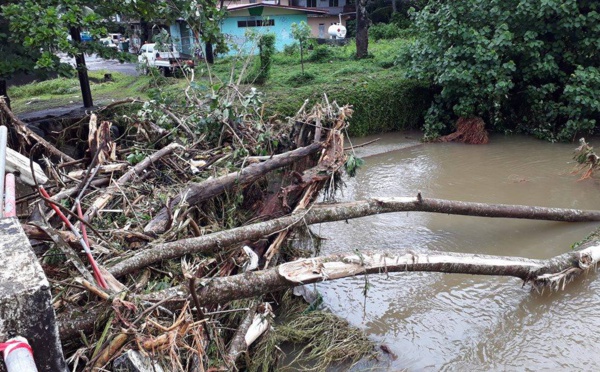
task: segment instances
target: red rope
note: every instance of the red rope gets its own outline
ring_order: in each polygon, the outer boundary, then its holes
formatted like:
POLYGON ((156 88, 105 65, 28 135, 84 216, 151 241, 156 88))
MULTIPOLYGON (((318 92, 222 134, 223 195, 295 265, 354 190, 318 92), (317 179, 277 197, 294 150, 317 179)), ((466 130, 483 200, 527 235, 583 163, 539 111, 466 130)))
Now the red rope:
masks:
MULTIPOLYGON (((80 240, 85 251, 91 266, 95 278, 100 287, 104 289, 109 288, 101 273, 94 258, 93 257, 89 248, 89 244, 87 240, 87 236, 86 231, 82 223, 82 230, 84 235, 83 239, 78 231, 68 219, 57 206, 53 203, 48 203, 50 206, 61 219, 71 230, 75 235, 80 240)), ((39 188, 40 192, 45 198, 49 199, 50 197, 46 190, 41 185, 39 188)), ((78 211, 80 215, 80 219, 82 217, 81 213, 81 209, 78 203, 78 211)))

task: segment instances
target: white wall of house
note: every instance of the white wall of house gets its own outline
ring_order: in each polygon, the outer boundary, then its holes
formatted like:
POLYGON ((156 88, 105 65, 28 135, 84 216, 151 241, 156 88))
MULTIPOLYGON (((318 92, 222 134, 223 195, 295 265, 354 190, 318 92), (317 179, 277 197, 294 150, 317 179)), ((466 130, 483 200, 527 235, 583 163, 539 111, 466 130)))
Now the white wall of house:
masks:
POLYGON ((302 7, 311 7, 316 8, 327 9, 330 14, 338 14, 343 12, 343 7, 347 4, 347 0, 292 0, 292 5, 302 7))

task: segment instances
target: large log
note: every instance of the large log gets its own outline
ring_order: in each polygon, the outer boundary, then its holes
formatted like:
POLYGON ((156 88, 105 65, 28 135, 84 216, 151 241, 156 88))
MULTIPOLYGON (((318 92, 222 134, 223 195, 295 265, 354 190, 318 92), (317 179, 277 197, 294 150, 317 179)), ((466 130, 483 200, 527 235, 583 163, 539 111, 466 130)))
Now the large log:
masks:
MULTIPOLYGON (((544 260, 515 257, 432 251, 416 253, 409 250, 385 254, 379 253, 367 253, 361 254, 351 253, 304 259, 291 262, 266 270, 251 272, 225 277, 219 277, 202 280, 197 288, 198 305, 223 304, 233 300, 253 297, 301 285, 361 275, 419 271, 496 276, 513 276, 540 289, 546 288, 559 289, 576 276, 596 267, 600 259, 600 241, 593 241, 583 245, 577 250, 544 260)), ((108 311, 109 306, 105 304, 85 314, 71 312, 67 314, 59 314, 61 338, 66 339, 76 336, 80 330, 89 331, 103 312, 108 311)), ((176 286, 171 288, 136 297, 140 300, 161 302, 166 306, 175 306, 183 304, 189 297, 189 286, 176 286)))
MULTIPOLYGON (((600 241, 593 241, 584 245, 578 250, 570 252, 545 260, 540 260, 517 257, 486 255, 433 251, 418 253, 407 251, 389 253, 341 254, 299 260, 283 264, 272 269, 245 273, 231 276, 206 279, 197 288, 198 297, 201 306, 226 303, 230 301, 253 297, 297 286, 355 276, 396 272, 433 272, 517 277, 539 289, 548 288, 559 289, 576 276, 596 267, 600 259, 600 241)), ((185 289, 181 287, 175 287, 165 290, 142 296, 145 300, 156 301, 169 297, 185 298, 185 289)))
POLYGON ((195 205, 239 186, 251 183, 255 181, 269 172, 289 165, 322 149, 322 143, 314 143, 308 146, 299 148, 282 154, 276 155, 264 162, 252 164, 238 172, 230 173, 221 177, 210 179, 201 183, 193 183, 170 202, 168 208, 164 208, 145 226, 144 233, 157 234, 165 232, 168 228, 170 218, 169 214, 169 210, 174 210, 175 207, 183 201, 189 205, 195 205))
POLYGON ((303 211, 287 216, 263 222, 197 237, 161 244, 137 253, 133 256, 118 263, 109 270, 116 277, 124 275, 159 261, 180 257, 186 254, 208 252, 221 248, 231 246, 246 240, 254 241, 266 236, 294 227, 297 223, 312 224, 358 218, 377 214, 414 211, 501 218, 514 218, 574 222, 600 221, 600 212, 558 208, 550 208, 518 205, 490 204, 457 201, 438 199, 428 199, 419 197, 375 198, 361 201, 333 204, 316 204, 307 211, 303 211))

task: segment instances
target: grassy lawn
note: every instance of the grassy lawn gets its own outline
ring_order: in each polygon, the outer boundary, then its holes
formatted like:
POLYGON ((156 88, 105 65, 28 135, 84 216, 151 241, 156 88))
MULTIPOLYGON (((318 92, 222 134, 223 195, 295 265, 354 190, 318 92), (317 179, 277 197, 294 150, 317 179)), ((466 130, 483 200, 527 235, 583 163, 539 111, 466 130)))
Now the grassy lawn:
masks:
MULTIPOLYGON (((350 130, 352 134, 364 134, 399 129, 418 128, 423 110, 429 107, 429 91, 417 82, 406 80, 402 69, 394 64, 399 52, 411 41, 406 39, 395 39, 369 43, 369 48, 372 58, 357 60, 353 57, 356 49, 354 43, 341 47, 318 46, 304 53, 304 75, 302 75, 299 50, 278 53, 274 55, 270 76, 266 84, 256 86, 265 96, 267 114, 293 115, 307 98, 313 103, 321 100, 325 92, 331 101, 335 100, 340 104, 353 104, 355 113, 350 130)), ((15 112, 19 113, 81 103, 80 85, 76 78, 59 78, 8 89, 15 112)), ((103 82, 104 71, 90 72, 92 93, 95 105, 102 105, 129 97, 148 99, 148 91, 159 83, 162 89, 175 92, 180 91, 188 85, 186 79, 162 78, 157 79, 151 76, 130 76, 112 72, 113 81, 103 82)), ((241 81, 252 85, 252 72, 258 62, 258 57, 242 58, 220 58, 213 66, 200 65, 196 69, 196 81, 200 87, 208 83, 209 70, 215 82, 228 83, 232 75, 236 81, 243 64, 248 63, 248 72, 241 81)))
MULTIPOLYGON (((13 110, 17 113, 21 113, 71 105, 81 105, 82 101, 79 80, 75 78, 60 78, 18 86, 9 87, 8 93, 10 97, 13 110)), ((100 106, 129 97, 144 99, 148 99, 147 91, 155 85, 155 79, 149 76, 132 76, 119 73, 101 70, 101 71, 89 71, 90 85, 95 105, 100 106), (105 73, 111 73, 112 81, 103 82, 103 78, 105 73)), ((163 84, 168 85, 169 89, 185 88, 186 84, 184 79, 167 78, 163 84)))

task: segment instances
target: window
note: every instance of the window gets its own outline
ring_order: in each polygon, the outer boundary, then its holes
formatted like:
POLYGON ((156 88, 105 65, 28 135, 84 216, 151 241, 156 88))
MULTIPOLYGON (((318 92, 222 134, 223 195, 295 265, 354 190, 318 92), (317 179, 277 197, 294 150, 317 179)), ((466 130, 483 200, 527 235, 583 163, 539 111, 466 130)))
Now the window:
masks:
POLYGON ((272 19, 268 19, 266 20, 257 20, 256 23, 257 27, 259 27, 264 26, 262 27, 270 26, 274 26, 274 20, 272 19))
POLYGON ((315 0, 307 0, 307 7, 317 7, 317 1, 315 0))
POLYGON ((339 0, 329 0, 329 7, 338 7, 339 5, 339 0))
POLYGON ((258 20, 251 19, 247 19, 249 20, 244 20, 238 21, 238 28, 251 27, 259 27, 274 26, 275 24, 274 20, 272 19, 258 20))

